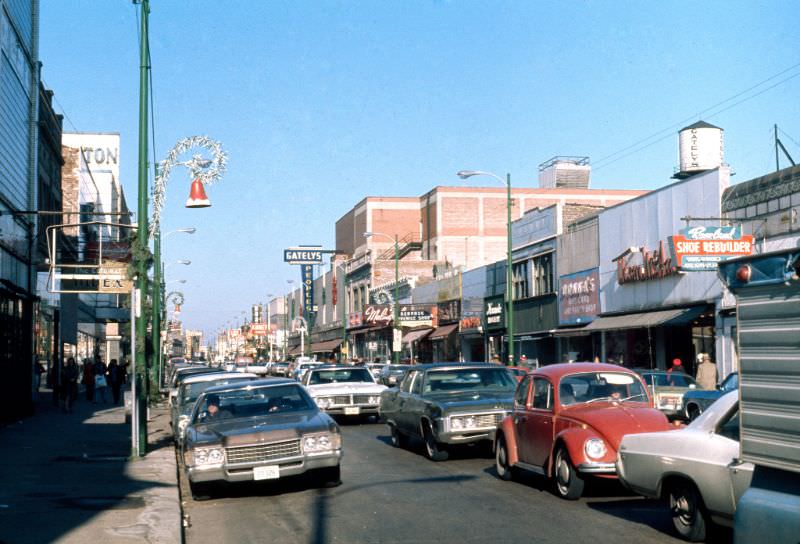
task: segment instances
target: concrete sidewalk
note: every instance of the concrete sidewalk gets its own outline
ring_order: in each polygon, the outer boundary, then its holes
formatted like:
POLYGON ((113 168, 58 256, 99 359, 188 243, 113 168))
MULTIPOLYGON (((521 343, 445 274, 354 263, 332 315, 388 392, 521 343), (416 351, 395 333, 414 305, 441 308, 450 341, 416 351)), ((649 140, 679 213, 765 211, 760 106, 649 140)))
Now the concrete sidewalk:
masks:
POLYGON ((166 404, 150 408, 148 454, 142 459, 131 460, 131 426, 125 423, 124 407, 89 403, 81 391, 73 413, 64 413, 52 404, 50 391, 44 391, 37 402, 35 416, 0 428, 0 544, 60 542, 65 543, 101 542, 105 544, 139 542, 176 544, 182 541, 181 514, 175 454, 169 424, 169 412, 166 404))

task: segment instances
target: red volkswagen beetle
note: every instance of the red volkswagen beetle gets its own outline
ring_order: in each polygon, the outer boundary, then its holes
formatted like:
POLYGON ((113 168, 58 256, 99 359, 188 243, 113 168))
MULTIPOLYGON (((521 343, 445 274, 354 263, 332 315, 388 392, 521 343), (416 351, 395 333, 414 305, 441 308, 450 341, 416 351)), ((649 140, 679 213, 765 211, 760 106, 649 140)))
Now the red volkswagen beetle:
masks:
POLYGON ((563 498, 573 500, 582 496, 586 477, 590 475, 615 478, 617 449, 623 436, 627 434, 662 431, 672 428, 663 413, 654 408, 646 386, 636 373, 620 366, 596 363, 573 363, 544 366, 526 375, 516 389, 513 411, 499 423, 494 443, 497 474, 504 480, 510 480, 518 470, 528 470, 554 479, 556 492, 563 498))

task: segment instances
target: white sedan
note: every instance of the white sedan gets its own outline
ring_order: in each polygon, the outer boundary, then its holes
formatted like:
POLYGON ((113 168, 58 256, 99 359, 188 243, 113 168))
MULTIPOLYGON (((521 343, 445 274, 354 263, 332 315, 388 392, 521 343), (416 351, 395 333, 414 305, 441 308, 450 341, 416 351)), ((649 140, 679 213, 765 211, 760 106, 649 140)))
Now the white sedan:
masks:
POLYGON ((366 367, 350 366, 327 365, 308 369, 303 376, 301 381, 317 404, 319 408, 328 413, 349 416, 377 414, 381 392, 385 390, 386 386, 376 383, 372 375, 366 367))
POLYGON ((705 539, 707 527, 711 522, 732 527, 737 501, 750 485, 753 473, 753 464, 739 462, 739 426, 738 391, 733 391, 722 396, 686 428, 679 430, 629 435, 625 436, 620 444, 617 463, 617 472, 622 483, 636 493, 653 498, 668 498, 673 524, 680 535, 688 541, 700 541, 705 539))

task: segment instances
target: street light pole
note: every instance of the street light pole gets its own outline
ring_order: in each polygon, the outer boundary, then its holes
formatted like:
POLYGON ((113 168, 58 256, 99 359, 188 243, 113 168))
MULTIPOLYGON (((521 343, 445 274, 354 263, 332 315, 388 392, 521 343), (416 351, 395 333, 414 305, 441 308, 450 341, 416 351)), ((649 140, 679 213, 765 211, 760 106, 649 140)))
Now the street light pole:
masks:
POLYGON ((458 171, 457 175, 462 179, 466 179, 473 176, 482 175, 492 177, 501 183, 505 183, 507 190, 507 261, 506 265, 507 269, 506 286, 506 314, 508 342, 508 359, 507 364, 511 365, 515 365, 514 342, 514 322, 513 299, 513 286, 512 231, 512 208, 511 185, 510 173, 506 173, 506 179, 504 180, 499 176, 490 172, 469 170, 458 171))
MULTIPOLYGON (((148 93, 149 71, 149 0, 141 0, 140 35, 139 123, 138 162, 138 185, 137 238, 138 249, 142 254, 148 247, 148 165, 147 161, 148 149, 148 93)), ((138 445, 132 453, 134 457, 144 456, 147 451, 147 398, 144 386, 148 372, 145 346, 146 341, 148 318, 147 313, 141 307, 136 324, 136 341, 140 343, 142 349, 137 349, 134 364, 134 379, 136 383, 136 409, 134 413, 137 419, 139 433, 138 445)), ((141 305, 148 291, 147 262, 143 255, 138 255, 137 272, 137 288, 139 295, 136 300, 141 305)))

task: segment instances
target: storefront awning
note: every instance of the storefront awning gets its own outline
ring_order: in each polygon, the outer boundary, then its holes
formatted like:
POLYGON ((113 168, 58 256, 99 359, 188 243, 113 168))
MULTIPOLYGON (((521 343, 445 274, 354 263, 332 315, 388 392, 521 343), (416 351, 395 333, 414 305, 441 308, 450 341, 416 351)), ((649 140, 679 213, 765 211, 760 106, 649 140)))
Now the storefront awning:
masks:
POLYGON ((588 326, 585 327, 557 329, 553 331, 553 335, 557 337, 573 337, 590 336, 591 331, 587 330, 588 326))
POLYGON ((589 331, 618 330, 624 329, 645 328, 659 326, 674 326, 687 324, 707 310, 708 306, 695 306, 693 307, 618 315, 597 318, 582 330, 589 331))
POLYGON ((429 340, 441 340, 445 338, 454 332, 458 327, 458 323, 453 324, 445 325, 439 327, 428 336, 429 340))
POLYGON ((420 340, 432 332, 433 329, 426 328, 424 329, 413 330, 404 334, 402 338, 402 343, 406 344, 410 344, 416 341, 420 340))
POLYGON ((333 340, 325 341, 323 342, 313 343, 311 347, 311 353, 325 353, 333 351, 338 348, 342 344, 342 339, 337 339, 333 340))
POLYGON ((288 355, 302 355, 301 345, 297 345, 292 347, 288 350, 288 355))

